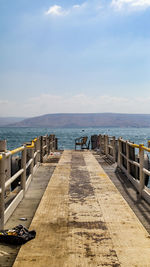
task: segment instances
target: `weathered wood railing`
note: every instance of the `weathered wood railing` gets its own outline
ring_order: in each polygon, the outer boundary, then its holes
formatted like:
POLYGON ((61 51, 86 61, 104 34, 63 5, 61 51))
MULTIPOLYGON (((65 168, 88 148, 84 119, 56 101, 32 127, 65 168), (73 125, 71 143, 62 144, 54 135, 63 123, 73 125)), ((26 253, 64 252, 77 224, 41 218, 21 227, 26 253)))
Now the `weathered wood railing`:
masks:
POLYGON ((9 218, 24 196, 26 191, 28 188, 35 172, 40 162, 42 163, 44 158, 52 151, 57 150, 57 138, 53 135, 49 135, 51 136, 45 135, 47 136, 42 136, 35 139, 29 143, 27 143, 20 147, 11 151, 0 152, 0 229, 3 229, 5 224, 9 218), (11 164, 13 155, 18 155, 19 152, 20 168, 15 169, 17 170, 12 174, 11 168, 11 164), (8 206, 7 201, 8 197, 6 197, 11 195, 14 189, 18 192, 15 195, 15 199, 13 196, 11 202, 8 206), (16 185, 12 184, 16 183, 16 185))
MULTIPOLYGON (((122 139, 121 137, 117 139, 114 137, 110 137, 107 135, 98 135, 97 138, 97 148, 99 148, 101 153, 105 155, 114 162, 117 162, 117 166, 125 173, 128 178, 136 188, 139 193, 139 196, 145 198, 150 204, 150 189, 148 188, 148 184, 150 175, 149 162, 149 158, 148 154, 150 153, 150 148, 146 147, 142 144, 138 145, 126 140, 122 139)), ((148 146, 150 146, 150 142, 148 142, 148 146)))
POLYGON ((150 191, 148 187, 147 187, 149 179, 150 174, 149 167, 149 161, 148 154, 149 152, 150 153, 150 149, 142 144, 139 145, 131 143, 131 142, 123 140, 124 139, 120 138, 118 140, 118 165, 134 185, 141 196, 143 196, 150 204, 150 191), (137 155, 136 153, 137 150, 137 155), (147 152, 148 152, 148 153, 144 153, 147 152))
POLYGON ((98 146, 101 150, 102 151, 100 152, 104 154, 114 162, 116 161, 117 145, 117 141, 115 137, 116 136, 100 135, 98 137, 97 144, 98 142, 98 146))

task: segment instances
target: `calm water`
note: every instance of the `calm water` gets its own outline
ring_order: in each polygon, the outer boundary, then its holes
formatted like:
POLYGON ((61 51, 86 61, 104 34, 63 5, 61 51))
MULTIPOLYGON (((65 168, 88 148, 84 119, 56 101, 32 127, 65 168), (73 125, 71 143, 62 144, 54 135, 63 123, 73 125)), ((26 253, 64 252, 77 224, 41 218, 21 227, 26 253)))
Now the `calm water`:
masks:
POLYGON ((30 141, 36 137, 39 136, 47 134, 55 134, 58 139, 58 148, 61 149, 73 149, 74 147, 74 139, 81 136, 86 135, 90 138, 91 135, 98 134, 107 134, 110 136, 115 136, 117 137, 122 136, 124 139, 132 141, 138 144, 143 143, 147 146, 147 141, 150 140, 150 128, 103 128, 105 127, 99 128, 63 128, 59 129, 53 128, 16 128, 1 127, 0 130, 0 139, 6 139, 7 141, 7 148, 10 150, 18 147, 24 143, 30 141))

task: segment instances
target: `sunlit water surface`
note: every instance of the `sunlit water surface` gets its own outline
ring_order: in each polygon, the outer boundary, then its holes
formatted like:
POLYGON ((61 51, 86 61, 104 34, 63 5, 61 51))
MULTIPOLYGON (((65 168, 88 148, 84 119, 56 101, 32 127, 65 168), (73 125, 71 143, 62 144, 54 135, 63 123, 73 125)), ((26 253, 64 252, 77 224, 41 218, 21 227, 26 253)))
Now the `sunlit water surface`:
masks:
POLYGON ((90 139, 91 135, 98 134, 106 134, 110 136, 122 137, 126 140, 129 140, 134 142, 138 144, 143 143, 147 146, 147 141, 150 140, 150 128, 106 128, 102 127, 96 128, 31 128, 27 127, 23 128, 21 127, 17 128, 11 127, 1 127, 0 130, 0 139, 6 139, 7 141, 7 148, 10 150, 18 147, 24 143, 30 141, 36 137, 39 136, 47 134, 55 134, 58 139, 58 148, 62 150, 63 149, 74 149, 74 139, 81 136, 85 135, 89 137, 90 139))

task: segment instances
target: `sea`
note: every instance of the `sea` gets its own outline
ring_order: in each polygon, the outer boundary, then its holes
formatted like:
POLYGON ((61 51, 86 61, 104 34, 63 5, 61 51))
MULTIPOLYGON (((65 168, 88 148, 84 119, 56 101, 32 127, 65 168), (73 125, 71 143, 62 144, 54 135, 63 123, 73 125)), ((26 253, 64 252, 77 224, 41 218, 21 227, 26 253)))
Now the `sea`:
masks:
POLYGON ((58 139, 58 149, 61 150, 65 150, 74 149, 74 140, 79 137, 84 136, 88 136, 89 140, 91 136, 91 135, 106 134, 110 136, 115 136, 116 138, 121 137, 137 144, 141 144, 141 143, 147 146, 148 139, 149 141, 150 139, 150 128, 134 128, 130 127, 126 128, 106 127, 81 128, 47 128, 15 127, 0 127, 0 140, 7 140, 7 149, 10 150, 14 149, 20 146, 26 142, 28 142, 32 140, 36 137, 48 134, 48 135, 53 134, 55 134, 58 139))

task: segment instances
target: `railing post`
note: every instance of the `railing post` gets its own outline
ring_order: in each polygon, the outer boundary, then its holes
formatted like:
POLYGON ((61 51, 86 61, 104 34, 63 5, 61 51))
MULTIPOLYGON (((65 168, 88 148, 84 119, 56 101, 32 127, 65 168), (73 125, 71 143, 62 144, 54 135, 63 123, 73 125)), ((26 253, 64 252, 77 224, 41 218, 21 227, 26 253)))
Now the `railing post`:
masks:
POLYGON ((115 163, 116 161, 116 139, 114 135, 113 137, 113 159, 115 163))
POLYGON ((43 163, 43 136, 40 136, 40 162, 43 163))
POLYGON ((46 144, 46 136, 44 134, 43 139, 43 158, 45 156, 46 152, 46 148, 44 148, 46 144))
POLYGON ((53 143, 53 151, 52 149, 53 153, 55 149, 55 137, 56 136, 52 135, 53 143))
MULTIPOLYGON (((43 147, 47 145, 47 138, 45 134, 44 138, 44 142, 43 147)), ((44 148, 43 152, 44 150, 44 155, 43 155, 44 157, 47 153, 47 148, 48 147, 44 148)))
POLYGON ((45 142, 45 136, 43 136, 42 139, 42 144, 41 142, 42 148, 41 146, 42 152, 42 158, 44 158, 45 154, 45 148, 44 150, 45 142))
POLYGON ((37 158, 37 162, 40 162, 40 138, 38 137, 37 136, 36 146, 35 144, 36 150, 38 153, 38 154, 36 158, 37 158), (39 151, 39 152, 38 152, 38 151, 39 151))
POLYGON ((108 148, 109 144, 109 136, 107 134, 107 138, 106 141, 107 139, 106 146, 106 154, 108 157, 109 151, 109 146, 108 148))
POLYGON ((54 152, 55 146, 55 136, 53 135, 48 136, 50 137, 50 149, 53 153, 54 152))
POLYGON ((104 135, 104 153, 106 156, 106 135, 104 135))
POLYGON ((100 151, 101 153, 102 147, 102 135, 100 133, 99 137, 99 141, 100 151))
MULTIPOLYGON (((34 143, 34 152, 37 152, 38 150, 38 146, 37 141, 38 141, 37 139, 34 143)), ((35 158, 35 165, 37 165, 38 159, 38 153, 35 158)))
POLYGON ((142 148, 143 144, 140 144, 139 146, 139 150, 140 164, 140 173, 139 171, 140 175, 140 185, 139 190, 140 198, 142 194, 142 190, 144 189, 145 182, 143 170, 144 166, 144 149, 142 148))
POLYGON ((49 135, 49 154, 51 152, 52 148, 51 139, 51 135, 49 135))
MULTIPOLYGON (((46 147, 47 145, 47 134, 45 137, 45 145, 46 147)), ((45 149, 44 157, 47 153, 47 146, 45 149)))
POLYGON ((46 153, 48 157, 49 151, 48 153, 48 148, 49 142, 48 135, 46 135, 46 144, 47 148, 46 146, 46 153))
POLYGON ((97 153, 99 149, 99 135, 97 135, 97 153))
POLYGON ((31 155, 32 161, 30 167, 31 178, 33 178, 33 174, 34 162, 34 148, 35 147, 31 148, 31 155))
POLYGON ((26 143, 24 146, 24 150, 22 151, 21 164, 21 169, 25 169, 24 170, 21 176, 21 187, 23 190, 23 195, 25 195, 26 183, 26 143))
POLYGON ((4 228, 4 218, 5 204, 4 200, 5 192, 5 166, 6 158, 5 153, 2 153, 2 159, 0 161, 0 187, 1 191, 0 196, 0 229, 3 230, 4 228))
POLYGON ((105 155, 108 156, 108 149, 109 139, 108 135, 105 135, 105 155))
POLYGON ((130 174, 130 169, 129 156, 129 145, 127 140, 126 143, 126 153, 127 167, 127 174, 130 174))
POLYGON ((48 143, 47 141, 48 149, 48 156, 50 153, 50 136, 47 137, 48 143))
POLYGON ((55 137, 55 150, 58 150, 58 138, 55 137))
POLYGON ((105 154, 105 136, 103 134, 101 137, 101 149, 103 154, 105 154))
POLYGON ((117 165, 120 169, 121 168, 122 162, 122 157, 121 153, 122 151, 121 142, 121 138, 118 138, 118 158, 117 165))

